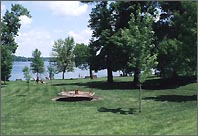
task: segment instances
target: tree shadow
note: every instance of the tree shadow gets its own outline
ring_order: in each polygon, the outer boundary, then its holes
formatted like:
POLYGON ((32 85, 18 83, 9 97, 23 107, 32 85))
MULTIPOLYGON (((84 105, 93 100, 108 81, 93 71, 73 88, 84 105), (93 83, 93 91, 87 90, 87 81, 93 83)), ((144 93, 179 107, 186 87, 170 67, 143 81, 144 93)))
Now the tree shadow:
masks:
POLYGON ((1 88, 4 88, 8 85, 1 85, 1 88))
POLYGON ((18 95, 15 95, 21 97, 26 97, 28 95, 22 94, 18 95))
POLYGON ((86 87, 99 89, 104 90, 118 89, 122 90, 131 89, 135 89, 135 88, 132 83, 133 82, 118 82, 108 83, 105 81, 90 81, 92 82, 80 83, 82 82, 74 83, 68 83, 54 84, 51 86, 64 86, 69 85, 82 86, 86 87))
POLYGON ((132 108, 127 109, 129 110, 124 110, 121 108, 117 108, 113 109, 109 108, 101 107, 97 110, 100 112, 108 112, 115 113, 119 113, 124 115, 133 114, 135 113, 135 110, 132 108))
POLYGON ((154 90, 169 89, 173 89, 177 88, 181 86, 184 86, 191 83, 196 83, 196 77, 194 76, 190 76, 192 77, 178 77, 174 79, 173 78, 157 79, 153 79, 145 81, 142 88, 148 90, 154 90))
POLYGON ((142 99, 147 100, 162 101, 177 102, 182 102, 193 101, 197 101, 197 95, 188 96, 180 95, 159 95, 161 96, 153 97, 146 97, 142 99))
POLYGON ((2 89, 3 88, 8 86, 8 83, 6 82, 1 81, 0 85, 2 89))
MULTIPOLYGON (((181 86, 184 86, 191 83, 196 83, 196 78, 195 76, 193 77, 179 77, 176 79, 169 79, 171 78, 163 79, 150 79, 144 82, 142 88, 148 90, 156 90, 169 89, 173 89, 177 88, 181 86)), ((138 87, 134 85, 132 81, 126 81, 118 82, 116 81, 112 83, 108 83, 105 81, 91 81, 89 82, 84 82, 66 83, 52 84, 52 86, 62 86, 71 85, 87 87, 92 88, 104 90, 108 90, 115 89, 124 90, 139 89, 138 87)))
POLYGON ((63 86, 71 84, 69 83, 58 83, 54 84, 51 84, 51 86, 63 86))

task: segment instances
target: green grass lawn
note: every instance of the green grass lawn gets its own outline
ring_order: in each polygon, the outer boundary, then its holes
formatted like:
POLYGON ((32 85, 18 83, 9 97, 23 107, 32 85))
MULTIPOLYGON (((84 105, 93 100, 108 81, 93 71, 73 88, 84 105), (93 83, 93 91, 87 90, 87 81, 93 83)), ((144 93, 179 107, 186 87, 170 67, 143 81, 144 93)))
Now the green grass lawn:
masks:
POLYGON ((185 84, 174 86, 164 85, 163 88, 147 87, 143 88, 142 112, 138 113, 138 89, 133 88, 131 83, 132 79, 131 77, 115 77, 115 83, 110 85, 106 83, 106 78, 99 78, 94 80, 86 79, 62 80, 58 80, 48 81, 47 84, 37 84, 33 82, 30 83, 30 90, 25 81, 15 81, 9 82, 7 86, 2 86, 1 91, 1 108, 2 112, 1 123, 2 134, 32 134, 36 135, 41 134, 52 134, 67 135, 75 134, 79 135, 83 134, 87 135, 92 134, 99 134, 103 135, 108 134, 124 134, 128 135, 147 134, 157 135, 164 134, 175 135, 179 134, 188 135, 195 135, 197 131, 197 112, 196 83, 185 84), (51 99, 57 96, 57 93, 63 90, 73 90, 77 89, 85 91, 91 91, 95 92, 95 95, 102 97, 102 100, 96 101, 66 102, 60 102, 52 101, 51 99))

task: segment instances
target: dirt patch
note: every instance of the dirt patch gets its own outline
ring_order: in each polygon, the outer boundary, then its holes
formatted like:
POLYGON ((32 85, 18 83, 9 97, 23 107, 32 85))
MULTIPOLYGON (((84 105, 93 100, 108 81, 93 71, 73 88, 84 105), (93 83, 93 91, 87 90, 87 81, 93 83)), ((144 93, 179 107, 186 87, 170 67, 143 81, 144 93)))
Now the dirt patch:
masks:
POLYGON ((76 90, 72 91, 63 91, 59 93, 58 92, 58 97, 53 98, 52 100, 55 101, 64 101, 69 102, 84 101, 94 101, 101 100, 101 97, 95 96, 93 95, 96 93, 92 92, 88 92, 76 90))

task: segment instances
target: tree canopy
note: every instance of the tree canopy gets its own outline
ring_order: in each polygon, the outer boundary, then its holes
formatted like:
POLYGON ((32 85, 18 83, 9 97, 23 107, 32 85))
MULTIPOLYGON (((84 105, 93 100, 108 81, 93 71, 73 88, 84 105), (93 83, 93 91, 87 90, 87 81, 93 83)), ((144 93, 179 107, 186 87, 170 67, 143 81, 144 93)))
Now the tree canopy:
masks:
POLYGON ((154 26, 154 29, 156 33, 157 38, 156 41, 157 48, 159 52, 158 61, 159 62, 158 69, 160 72, 162 77, 176 77, 180 75, 195 75, 196 73, 196 66, 197 62, 196 59, 197 49, 196 51, 197 45, 197 38, 196 40, 197 32, 197 7, 196 2, 191 2, 180 1, 176 2, 160 2, 160 5, 162 9, 162 11, 160 15, 160 19, 158 20, 154 26))
POLYGON ((52 55, 54 64, 56 67, 57 72, 62 72, 62 79, 64 79, 64 75, 66 71, 67 72, 73 71, 74 63, 74 56, 73 52, 75 44, 74 41, 73 37, 69 37, 68 35, 68 37, 64 39, 65 40, 60 39, 56 41, 54 41, 54 44, 52 50, 52 55))
POLYGON ((11 7, 11 11, 7 10, 6 11, 2 18, 1 23, 1 80, 5 80, 4 81, 9 79, 12 67, 12 60, 13 60, 12 56, 15 52, 18 46, 16 42, 15 41, 15 37, 18 36, 18 32, 21 26, 19 17, 23 15, 27 15, 25 16, 31 17, 30 12, 25 8, 19 4, 15 4, 14 6, 12 3, 11 7))
POLYGON ((42 58, 41 57, 41 52, 37 49, 35 49, 32 54, 32 58, 33 56, 31 64, 31 69, 33 73, 36 73, 37 77, 36 82, 37 80, 37 84, 39 79, 38 75, 39 73, 43 73, 44 71, 44 62, 42 58))
POLYGON ((113 81, 112 71, 122 70, 123 72, 127 73, 131 72, 135 74, 134 82, 138 82, 137 73, 141 73, 141 70, 135 70, 138 66, 135 67, 137 60, 148 62, 144 58, 153 58, 153 55, 157 53, 156 58, 158 63, 157 68, 160 72, 160 77, 174 77, 180 75, 196 75, 196 48, 197 22, 196 18, 197 12, 196 8, 197 8, 196 2, 179 2, 181 1, 173 2, 132 2, 134 1, 127 2, 121 1, 109 2, 103 1, 95 3, 95 8, 92 9, 88 26, 93 30, 92 37, 92 41, 89 47, 93 49, 94 55, 92 56, 93 62, 92 60, 93 69, 96 70, 107 69, 108 83, 113 81), (150 23, 146 26, 142 22, 147 15, 150 19, 150 23), (137 24, 131 23, 131 14, 133 14, 133 20, 136 21, 140 20, 137 24), (124 35, 122 29, 125 33, 132 32, 129 34, 124 35), (143 57, 140 52, 145 52, 143 57), (138 15, 142 15, 141 19, 138 15), (149 32, 147 34, 146 28, 149 32), (134 33, 132 37, 129 36, 134 33), (124 36, 126 40, 123 40, 124 36), (144 38, 148 36, 148 39, 144 38))
POLYGON ((75 49, 74 47, 74 52, 73 52, 74 54, 75 66, 80 68, 81 69, 88 69, 90 63, 89 60, 91 56, 90 55, 90 50, 88 46, 82 43, 80 44, 76 44, 75 49))

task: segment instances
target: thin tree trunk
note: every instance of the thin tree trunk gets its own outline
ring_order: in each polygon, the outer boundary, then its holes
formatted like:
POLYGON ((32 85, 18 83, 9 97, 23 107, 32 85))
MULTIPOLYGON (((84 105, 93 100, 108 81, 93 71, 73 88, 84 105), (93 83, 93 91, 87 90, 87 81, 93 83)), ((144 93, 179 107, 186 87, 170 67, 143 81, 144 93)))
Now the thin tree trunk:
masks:
POLYGON ((125 69, 123 69, 122 72, 124 77, 127 76, 127 73, 125 69))
POLYGON ((93 79, 92 67, 90 65, 89 73, 90 71, 90 79, 93 79))
POLYGON ((6 84, 6 77, 5 75, 4 84, 6 84))
POLYGON ((139 88, 140 86, 139 91, 139 112, 143 111, 142 110, 141 99, 142 101, 142 88, 140 83, 139 88))
POLYGON ((28 91, 29 89, 29 80, 28 82, 28 91))
POLYGON ((38 85, 39 80, 38 76, 38 72, 37 71, 37 76, 36 81, 38 85))

